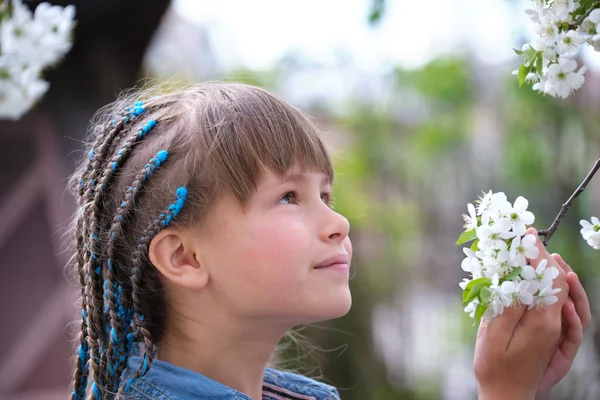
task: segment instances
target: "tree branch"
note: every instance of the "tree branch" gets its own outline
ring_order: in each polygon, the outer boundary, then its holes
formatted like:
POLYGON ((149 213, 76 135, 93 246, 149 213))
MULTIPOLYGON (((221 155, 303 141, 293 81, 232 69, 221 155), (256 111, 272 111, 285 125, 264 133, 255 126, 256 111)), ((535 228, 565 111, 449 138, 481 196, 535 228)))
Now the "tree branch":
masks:
POLYGON ((598 1, 590 7, 587 11, 578 18, 571 24, 570 25, 569 23, 568 30, 573 30, 578 27, 579 27, 582 22, 587 18, 594 9, 600 8, 600 1, 598 1))
POLYGON ((574 200, 582 193, 600 167, 600 159, 598 159, 586 177, 575 191, 566 202, 562 205, 560 210, 557 216, 551 225, 547 230, 539 230, 538 233, 539 236, 544 236, 543 244, 546 246, 554 233, 557 229, 559 224, 566 214, 569 209, 572 205, 574 200))

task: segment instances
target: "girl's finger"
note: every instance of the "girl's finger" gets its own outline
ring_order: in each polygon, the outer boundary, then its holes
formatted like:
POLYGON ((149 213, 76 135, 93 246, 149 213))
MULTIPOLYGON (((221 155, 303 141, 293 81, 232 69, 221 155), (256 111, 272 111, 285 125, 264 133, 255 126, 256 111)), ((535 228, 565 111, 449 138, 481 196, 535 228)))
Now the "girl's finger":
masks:
POLYGON ((559 346, 559 350, 564 356, 570 365, 573 361, 580 346, 583 340, 583 328, 582 323, 573 303, 568 302, 563 307, 563 315, 567 324, 563 338, 559 346))
POLYGON ((572 268, 564 261, 560 255, 560 254, 555 253, 551 255, 556 261, 564 270, 566 273, 571 272, 573 272, 572 268))
POLYGON ((509 346, 515 330, 521 318, 526 310, 526 306, 522 305, 505 308, 503 314, 496 316, 491 322, 487 323, 482 321, 479 328, 478 335, 478 339, 484 347, 488 345, 502 349, 507 349, 509 346))
POLYGON ((576 312, 579 318, 584 330, 591 320, 591 312, 590 307, 589 300, 585 291, 579 280, 577 275, 573 272, 569 272, 567 275, 567 282, 569 286, 569 293, 572 300, 573 300, 575 312, 576 312))

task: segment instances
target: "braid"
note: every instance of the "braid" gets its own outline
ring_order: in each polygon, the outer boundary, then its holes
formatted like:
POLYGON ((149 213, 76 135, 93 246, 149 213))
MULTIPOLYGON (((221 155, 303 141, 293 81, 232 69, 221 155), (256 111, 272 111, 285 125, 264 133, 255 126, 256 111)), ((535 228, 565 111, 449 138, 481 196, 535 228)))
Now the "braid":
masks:
MULTIPOLYGON (((80 273, 87 282, 83 291, 82 299, 84 303, 83 307, 86 312, 87 344, 88 358, 92 373, 92 393, 95 399, 101 399, 100 387, 104 386, 101 370, 106 362, 106 336, 103 309, 102 263, 100 258, 99 243, 101 216, 101 208, 104 191, 111 180, 115 169, 112 165, 104 170, 98 183, 97 181, 99 168, 106 160, 109 154, 114 148, 126 124, 136 117, 142 114, 145 110, 140 101, 134 107, 128 108, 119 120, 113 120, 108 128, 112 127, 103 140, 98 140, 97 143, 103 143, 90 151, 90 161, 85 170, 82 179, 86 188, 79 201, 84 204, 81 228, 82 239, 77 238, 80 244, 79 251, 83 253, 83 258, 79 254, 78 259, 84 258, 80 273), (91 198, 92 202, 84 203, 91 198)), ((143 128, 146 133, 150 130, 143 128)), ((136 132, 136 137, 141 137, 136 132)))
POLYGON ((118 396, 120 397, 129 387, 134 380, 144 375, 148 370, 152 362, 155 347, 145 321, 141 302, 139 298, 140 289, 139 284, 142 273, 143 257, 147 255, 149 244, 153 237, 164 228, 171 223, 172 219, 178 215, 182 208, 186 199, 188 191, 185 187, 179 187, 176 191, 176 201, 170 205, 165 213, 160 214, 144 232, 133 255, 132 263, 133 267, 130 279, 132 291, 133 309, 133 320, 135 328, 134 335, 136 339, 144 342, 144 352, 143 361, 139 371, 127 379, 126 383, 119 388, 118 396))
MULTIPOLYGON (((95 191, 91 211, 97 217, 91 219, 90 229, 93 234, 100 231, 101 219, 103 202, 103 198, 111 183, 117 169, 122 166, 132 151, 134 146, 150 132, 156 125, 156 121, 152 119, 148 121, 145 125, 123 143, 120 149, 115 153, 105 169, 95 191)), ((108 364, 108 357, 107 348, 109 345, 106 338, 111 335, 114 342, 118 341, 116 334, 112 335, 110 331, 110 288, 107 280, 101 281, 102 277, 101 268, 97 266, 97 272, 93 280, 93 284, 96 306, 95 311, 102 309, 102 315, 94 313, 97 323, 96 328, 104 327, 103 334, 104 341, 102 341, 105 345, 99 355, 101 364, 98 368, 96 376, 103 381, 101 374, 103 364, 108 368, 107 375, 110 376, 113 372, 113 366, 108 364)), ((96 248, 98 244, 93 238, 90 242, 91 248, 90 252, 92 257, 99 253, 96 248)), ((112 266, 109 266, 108 272, 112 272, 112 266)), ((140 110, 143 111, 143 109, 140 104, 140 110)))
MULTIPOLYGON (((93 186, 95 182, 95 178, 91 172, 95 170, 95 165, 104 161, 108 150, 111 146, 112 142, 117 140, 129 118, 128 114, 123 114, 121 120, 113 120, 110 124, 112 128, 103 140, 96 140, 92 148, 89 153, 89 160, 79 180, 79 188, 78 192, 79 196, 80 214, 77 221, 76 237, 77 247, 76 267, 81 288, 82 317, 80 334, 77 365, 75 369, 73 381, 73 391, 71 397, 72 400, 84 399, 87 384, 89 353, 88 335, 87 314, 86 280, 88 280, 85 267, 86 263, 85 239, 89 234, 87 227, 85 216, 83 214, 83 208, 87 201, 91 196, 93 186)), ((107 126, 105 130, 110 129, 107 126)))
POLYGON ((119 379, 127 360, 126 354, 134 336, 128 334, 127 329, 132 322, 132 310, 127 310, 120 300, 128 293, 123 294, 128 288, 120 284, 121 279, 117 279, 117 275, 122 274, 123 270, 114 267, 115 253, 115 240, 122 235, 123 225, 126 219, 132 210, 143 185, 154 172, 168 157, 168 151, 161 150, 151 159, 137 175, 131 185, 127 190, 125 199, 121 204, 112 222, 109 235, 107 254, 107 278, 105 282, 110 319, 110 338, 108 343, 107 360, 107 371, 105 378, 110 384, 108 389, 115 392, 118 388, 119 379), (124 339, 129 336, 128 344, 124 339))
POLYGON ((130 138, 126 140, 122 146, 109 161, 93 193, 94 197, 93 201, 87 210, 90 223, 89 250, 88 273, 91 277, 88 296, 88 309, 92 311, 88 313, 88 331, 95 331, 96 346, 90 346, 92 352, 90 356, 92 360, 97 359, 99 362, 91 361, 94 381, 92 385, 94 395, 98 400, 100 391, 98 385, 105 386, 103 368, 107 367, 113 371, 113 366, 108 364, 107 348, 109 344, 107 338, 110 333, 110 312, 109 301, 106 301, 106 307, 103 307, 105 298, 110 297, 108 284, 103 280, 102 267, 103 263, 100 259, 100 250, 98 240, 94 240, 100 233, 100 229, 102 222, 102 210, 105 191, 109 188, 116 171, 125 161, 131 152, 135 144, 145 137, 156 125, 156 120, 150 120, 130 138), (98 347, 98 341, 103 345, 98 347))

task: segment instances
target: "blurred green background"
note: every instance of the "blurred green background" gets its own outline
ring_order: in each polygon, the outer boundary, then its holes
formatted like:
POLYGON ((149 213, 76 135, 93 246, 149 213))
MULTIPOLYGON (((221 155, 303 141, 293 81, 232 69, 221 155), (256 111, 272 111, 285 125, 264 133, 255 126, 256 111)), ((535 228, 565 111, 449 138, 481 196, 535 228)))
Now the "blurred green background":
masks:
MULTIPOLYGON (((485 190, 504 191, 513 202, 520 194, 528 199, 539 230, 547 227, 600 155, 600 80, 598 55, 588 51, 576 57, 590 65, 583 89, 565 101, 544 97, 518 85, 511 73, 520 62, 511 51, 532 38, 524 11, 528 1, 478 0, 416 2, 371 0, 304 3, 178 0, 126 11, 117 1, 94 9, 74 0, 80 21, 73 54, 53 73, 48 98, 20 123, 0 124, 3 151, 18 153, 38 136, 22 132, 39 131, 40 117, 52 127, 58 148, 62 178, 68 175, 77 156, 87 121, 97 107, 111 100, 118 91, 144 79, 191 81, 221 79, 247 82, 268 88, 314 116, 333 154, 336 170, 334 207, 350 220, 354 254, 351 284, 353 308, 345 318, 296 330, 310 344, 284 342, 286 367, 321 378, 338 387, 344 400, 432 399, 464 400, 477 398, 471 362, 476 329, 462 310, 459 282, 466 276, 459 266, 464 254, 454 243, 462 229, 461 213, 485 190), (106 21, 128 12, 138 13, 141 26, 106 27, 106 21), (125 46, 119 41, 137 33, 146 39, 125 46), (69 75, 83 81, 85 85, 67 83, 69 75)), ((558 252, 576 270, 588 293, 594 317, 572 370, 553 393, 551 399, 600 399, 600 337, 599 324, 600 253, 587 246, 579 234, 579 220, 600 214, 600 178, 596 178, 575 204, 548 245, 551 252, 558 252)), ((34 388, 24 367, 19 385, 9 378, 13 352, 0 346, 0 397, 8 399, 59 398, 67 373, 34 388)), ((20 326, 11 322, 4 341, 18 340, 20 326)), ((47 338, 48 343, 65 342, 64 330, 58 330, 58 339, 47 338)), ((59 189, 58 195, 65 211, 72 206, 59 189)), ((8 289, 9 275, 2 275, 0 293, 8 289)), ((19 178, 4 178, 9 193, 19 178)), ((17 245, 0 241, 0 254, 17 245)), ((25 169, 24 162, 11 169, 16 177, 25 169)), ((1 301, 6 305, 11 300, 6 293, 1 301)), ((65 364, 65 352, 55 357, 65 364)), ((0 272, 9 268, 5 257, 0 272)))

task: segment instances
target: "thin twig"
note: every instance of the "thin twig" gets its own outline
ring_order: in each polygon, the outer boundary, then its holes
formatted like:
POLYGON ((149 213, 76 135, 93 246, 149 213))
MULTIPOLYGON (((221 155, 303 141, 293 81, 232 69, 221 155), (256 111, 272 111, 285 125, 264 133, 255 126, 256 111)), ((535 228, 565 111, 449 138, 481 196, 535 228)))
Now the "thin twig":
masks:
POLYGON ((573 201, 582 193, 600 167, 600 159, 598 159, 586 177, 575 191, 566 202, 562 205, 560 210, 557 216, 550 227, 546 230, 542 230, 538 231, 538 236, 544 236, 543 244, 547 246, 548 242, 554 233, 557 229, 559 224, 566 214, 568 210, 572 205, 573 201))
POLYGON ((593 10, 599 8, 600 6, 600 1, 598 1, 593 5, 583 14, 576 20, 571 24, 568 25, 568 30, 572 30, 580 26, 580 25, 590 14, 593 10))

